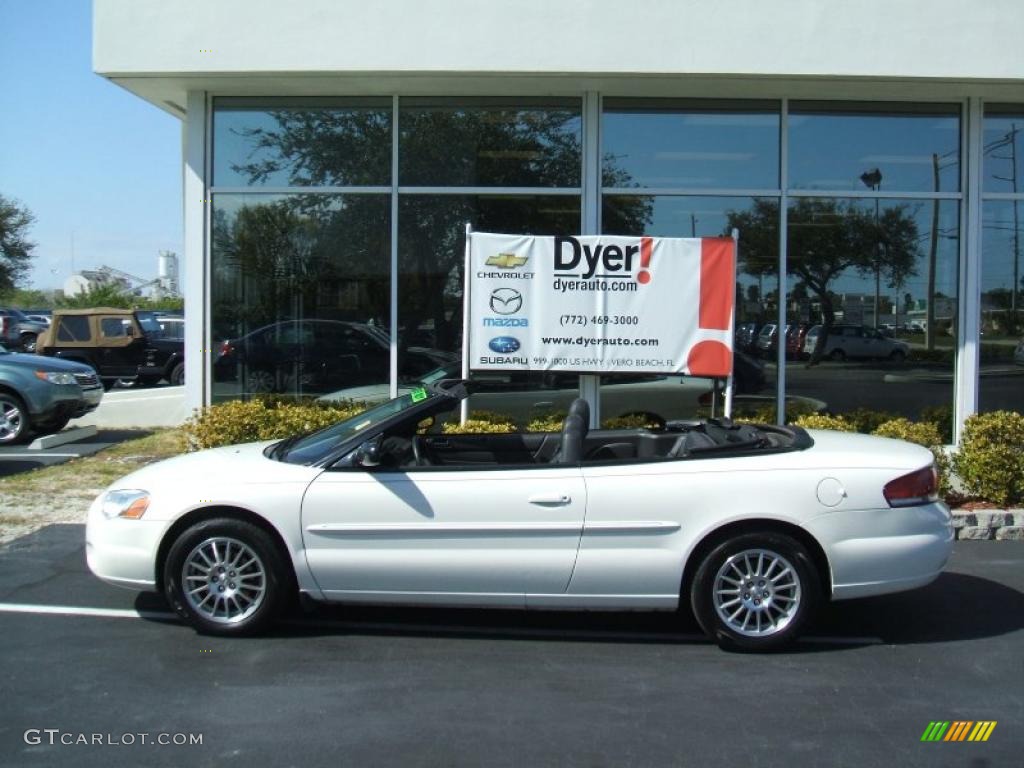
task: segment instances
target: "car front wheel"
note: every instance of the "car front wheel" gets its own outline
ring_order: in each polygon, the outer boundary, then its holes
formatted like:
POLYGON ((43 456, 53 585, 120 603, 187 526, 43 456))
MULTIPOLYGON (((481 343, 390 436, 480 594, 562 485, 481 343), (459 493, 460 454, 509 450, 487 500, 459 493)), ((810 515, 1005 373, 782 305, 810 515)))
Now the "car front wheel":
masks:
POLYGON ((0 445, 18 443, 25 439, 30 433, 30 418, 27 410, 20 398, 15 395, 5 392, 0 392, 0 445))
POLYGON ((164 589, 167 598, 177 612, 203 634, 234 636, 254 634, 268 627, 276 618, 285 603, 289 583, 288 572, 272 539, 266 531, 250 523, 230 518, 218 518, 201 522, 185 530, 176 540, 169 550, 164 570, 164 589))
POLYGON ((724 649, 744 651, 768 651, 780 648, 795 641, 819 601, 819 583, 814 565, 805 547, 793 538, 782 534, 766 532, 739 535, 715 547, 700 563, 691 587, 691 599, 695 615, 702 629, 724 649))

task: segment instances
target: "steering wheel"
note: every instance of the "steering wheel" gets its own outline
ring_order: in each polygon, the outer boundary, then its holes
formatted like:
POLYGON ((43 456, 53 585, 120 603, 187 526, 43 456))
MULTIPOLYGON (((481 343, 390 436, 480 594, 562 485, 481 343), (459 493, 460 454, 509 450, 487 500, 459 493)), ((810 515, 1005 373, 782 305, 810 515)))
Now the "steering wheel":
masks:
POLYGON ((414 459, 415 466, 429 466, 433 463, 428 456, 420 435, 414 435, 411 440, 411 447, 414 459))

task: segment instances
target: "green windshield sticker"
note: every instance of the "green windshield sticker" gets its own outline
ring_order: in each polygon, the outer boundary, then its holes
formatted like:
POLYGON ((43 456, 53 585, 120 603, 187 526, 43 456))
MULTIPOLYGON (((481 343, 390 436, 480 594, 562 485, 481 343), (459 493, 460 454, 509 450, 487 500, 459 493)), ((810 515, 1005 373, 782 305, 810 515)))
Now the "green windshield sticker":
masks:
POLYGON ((410 394, 412 402, 415 403, 425 400, 428 396, 428 394, 424 388, 417 388, 412 390, 410 394))

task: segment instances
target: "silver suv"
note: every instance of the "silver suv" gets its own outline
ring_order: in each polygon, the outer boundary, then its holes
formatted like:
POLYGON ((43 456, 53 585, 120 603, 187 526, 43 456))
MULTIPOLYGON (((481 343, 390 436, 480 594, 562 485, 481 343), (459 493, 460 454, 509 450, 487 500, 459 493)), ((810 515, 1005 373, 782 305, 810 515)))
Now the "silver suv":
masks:
POLYGON ((0 308, 0 343, 9 349, 21 349, 28 353, 34 353, 36 349, 37 336, 48 327, 44 324, 32 320, 20 310, 11 308, 0 308))
MULTIPOLYGON (((884 336, 880 331, 865 326, 844 324, 831 326, 822 354, 823 358, 840 361, 850 358, 862 358, 885 359, 896 361, 903 361, 909 356, 910 348, 905 342, 884 336)), ((823 327, 818 324, 808 330, 804 341, 803 352, 807 355, 813 355, 823 327)))

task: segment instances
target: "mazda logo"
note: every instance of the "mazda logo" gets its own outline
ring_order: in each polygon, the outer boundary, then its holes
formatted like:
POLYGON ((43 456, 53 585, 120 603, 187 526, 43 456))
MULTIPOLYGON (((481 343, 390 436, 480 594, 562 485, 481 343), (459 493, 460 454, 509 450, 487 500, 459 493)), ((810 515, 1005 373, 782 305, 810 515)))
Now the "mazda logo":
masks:
POLYGON ((521 293, 515 289, 509 288, 499 288, 492 291, 490 298, 490 308, 494 313, 502 315, 509 315, 517 313, 521 309, 523 301, 521 293))

